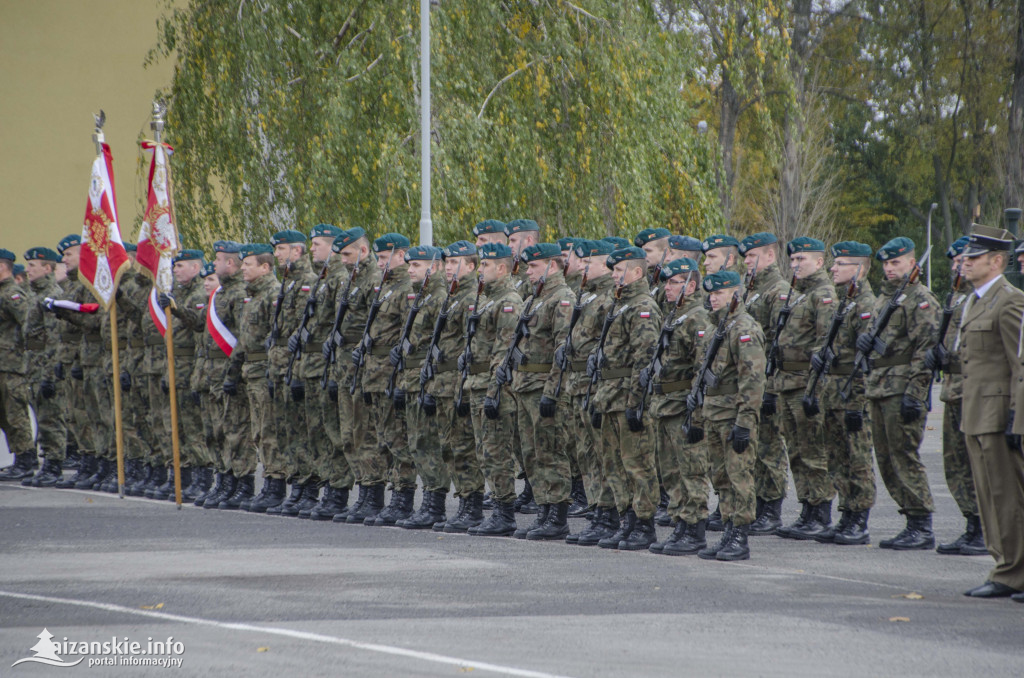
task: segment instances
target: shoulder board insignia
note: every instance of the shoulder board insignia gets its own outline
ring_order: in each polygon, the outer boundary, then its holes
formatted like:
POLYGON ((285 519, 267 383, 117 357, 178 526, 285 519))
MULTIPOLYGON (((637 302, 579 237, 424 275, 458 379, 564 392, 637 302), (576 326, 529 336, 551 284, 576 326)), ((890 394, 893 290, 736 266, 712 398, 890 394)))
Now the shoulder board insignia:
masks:
POLYGON ((407 300, 415 300, 416 296, 416 294, 414 293, 407 293, 407 300))
POLYGON ((829 297, 830 298, 824 298, 821 300, 823 304, 831 304, 833 300, 833 299, 829 297))
POLYGON ((751 336, 749 335, 741 335, 738 340, 742 343, 746 343, 751 341, 751 336))
POLYGON ((860 319, 865 320, 870 319, 873 315, 869 312, 865 312, 860 314, 860 319))
POLYGON ((756 293, 748 300, 747 304, 748 306, 752 304, 757 301, 757 300, 760 296, 760 293, 756 293))
POLYGON ((650 296, 654 297, 655 296, 657 295, 659 291, 659 287, 653 287, 650 291, 650 296))
POLYGON ((924 301, 919 304, 919 308, 923 310, 928 309, 930 305, 928 301, 924 301))
POLYGON ((514 311, 514 306, 503 306, 502 308, 502 312, 505 313, 510 313, 514 311))
POLYGON ((640 318, 650 318, 650 314, 651 315, 649 311, 641 311, 639 314, 640 318))
POLYGON ((569 301, 567 300, 563 300, 559 302, 560 306, 565 306, 567 307, 572 305, 573 304, 569 301))

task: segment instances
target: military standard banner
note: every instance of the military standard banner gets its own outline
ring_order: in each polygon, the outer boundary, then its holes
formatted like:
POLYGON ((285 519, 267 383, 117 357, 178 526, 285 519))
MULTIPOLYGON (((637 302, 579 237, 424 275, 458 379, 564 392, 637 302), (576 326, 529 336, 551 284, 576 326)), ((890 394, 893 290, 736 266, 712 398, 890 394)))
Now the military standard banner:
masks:
POLYGON ((147 205, 137 243, 138 248, 136 260, 141 269, 153 280, 156 291, 170 295, 173 286, 172 261, 179 248, 173 212, 172 188, 168 158, 173 151, 171 147, 158 141, 141 141, 142 148, 153 152, 149 172, 147 205))
POLYGON ((101 141, 102 150, 93 162, 91 178, 82 234, 82 242, 79 271, 79 279, 89 288, 105 310, 109 308, 114 298, 120 277, 131 264, 121 238, 117 214, 112 164, 112 156, 109 146, 101 141))

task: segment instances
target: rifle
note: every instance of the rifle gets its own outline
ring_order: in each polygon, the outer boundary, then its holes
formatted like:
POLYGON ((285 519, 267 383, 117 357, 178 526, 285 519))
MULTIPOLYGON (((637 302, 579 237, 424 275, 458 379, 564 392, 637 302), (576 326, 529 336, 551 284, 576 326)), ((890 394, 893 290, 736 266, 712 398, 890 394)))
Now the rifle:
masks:
MULTIPOLYGON (((955 309, 953 303, 962 281, 962 265, 958 265, 955 273, 955 277, 951 284, 951 288, 946 298, 942 311, 942 315, 938 332, 938 340, 937 345, 941 350, 945 351, 944 340, 950 326, 953 314, 955 309)), ((937 365, 932 375, 932 380, 937 383, 941 383, 942 379, 941 375, 940 366, 937 365)))
POLYGON ((560 372, 554 396, 556 400, 560 396, 565 372, 565 366, 568 362, 568 357, 572 351, 572 332, 582 312, 584 291, 588 280, 590 263, 588 261, 583 274, 578 295, 571 314, 568 332, 562 348, 562 353, 564 361, 560 368, 560 372))
POLYGON ((469 404, 464 401, 464 385, 469 375, 472 362, 471 342, 476 333, 481 313, 479 307, 480 297, 484 287, 483 274, 478 274, 477 290, 472 313, 467 316, 465 339, 465 347, 463 353, 463 366, 460 372, 460 380, 455 403, 456 411, 459 416, 466 416, 470 413, 469 404))
POLYGON ((685 297, 685 292, 693 276, 692 269, 688 274, 687 278, 673 307, 673 312, 666 316, 648 368, 649 379, 647 387, 643 391, 640 402, 637 408, 637 419, 642 419, 648 397, 653 393, 654 382, 660 375, 663 369, 663 364, 661 360, 664 351, 668 346, 671 337, 674 331, 674 313, 680 308, 685 297))
POLYGON ((752 271, 747 274, 745 282, 745 289, 742 300, 745 306, 746 305, 747 299, 754 286, 754 284, 758 270, 759 258, 759 254, 755 259, 755 265, 752 271))
POLYGON ((854 300, 859 286, 859 274, 862 267, 858 266, 856 274, 848 285, 846 296, 846 303, 838 306, 833 315, 824 345, 817 354, 822 362, 822 370, 810 369, 808 390, 803 399, 804 411, 811 410, 816 413, 820 410, 818 400, 815 395, 817 385, 822 375, 828 373, 836 358, 833 346, 843 322, 848 314, 855 306, 854 300))
POLYGON ((795 273, 792 278, 786 301, 778 316, 775 332, 772 342, 767 353, 766 370, 766 376, 772 377, 778 370, 781 362, 778 357, 779 349, 779 338, 783 330, 787 324, 793 308, 795 304, 794 299, 796 275, 795 273))
POLYGON ((310 334, 307 328, 308 323, 315 314, 316 304, 316 296, 320 287, 322 282, 325 278, 330 260, 330 255, 328 255, 315 282, 312 286, 304 308, 303 315, 298 331, 299 339, 299 345, 298 350, 291 355, 287 368, 286 373, 285 383, 290 386, 292 382, 292 374, 295 361, 301 358, 302 349, 308 341, 310 334))
POLYGON ((658 282, 666 260, 669 248, 666 244, 666 248, 660 261, 652 270, 651 276, 649 279, 649 284, 652 288, 658 282))
POLYGON ((384 285, 388 278, 390 272, 391 260, 394 251, 392 250, 385 267, 380 284, 368 312, 362 335, 358 346, 359 354, 358 360, 353 358, 355 369, 353 373, 349 391, 350 395, 354 395, 360 371, 365 362, 365 356, 372 346, 372 341, 370 337, 370 331, 384 301, 393 294, 391 289, 382 297, 384 285))
MULTIPOLYGON (((590 376, 590 380, 588 386, 582 405, 584 411, 590 411, 590 402, 593 388, 600 377, 600 373, 602 364, 605 360, 604 355, 604 345, 606 341, 608 333, 612 324, 617 317, 628 308, 629 304, 625 304, 616 311, 614 302, 610 307, 603 323, 596 350, 596 368, 590 376)), ((620 300, 623 286, 623 284, 617 284, 614 294, 614 300, 620 300)))
POLYGON ((428 347, 421 373, 421 382, 418 400, 419 405, 423 407, 426 394, 426 383, 433 378, 433 363, 440 362, 441 352, 437 344, 450 316, 451 312, 458 301, 450 303, 451 297, 457 292, 459 284, 459 276, 461 272, 462 262, 461 257, 458 268, 449 285, 446 297, 441 306, 441 310, 435 322, 430 343, 428 347))
POLYGON ((430 297, 426 292, 437 256, 436 253, 431 260, 431 264, 427 269, 420 287, 407 315, 398 344, 401 348, 400 353, 400 361, 393 369, 385 392, 386 396, 393 399, 395 392, 396 381, 398 372, 404 369, 404 357, 408 352, 411 346, 409 338, 414 321, 422 307, 430 297))
POLYGON ((338 344, 336 338, 349 306, 349 299, 354 279, 358 273, 361 255, 359 252, 345 288, 341 295, 331 331, 327 338, 330 343, 330 349, 320 381, 321 389, 327 388, 329 380, 330 369, 335 360, 336 348, 338 344))
MULTIPOLYGON (((513 339, 504 357, 496 370, 496 374, 506 374, 510 380, 513 362, 517 367, 526 358, 518 347, 522 340, 529 336, 528 324, 533 318, 543 302, 535 303, 542 292, 545 284, 547 275, 547 270, 544 275, 536 284, 533 293, 528 302, 524 307, 518 319, 514 332, 513 339)), ((499 383, 495 399, 496 406, 500 404, 502 383, 499 383)))
MULTIPOLYGON (((726 337, 726 323, 729 317, 735 310, 741 301, 740 295, 736 291, 729 306, 719 321, 714 334, 706 349, 703 360, 693 380, 690 394, 696 399, 698 407, 702 407, 707 387, 717 387, 719 379, 710 369, 726 337)), ((687 436, 691 427, 693 410, 688 406, 691 398, 687 397, 687 416, 681 428, 687 436)))
POLYGON ((865 354, 859 350, 855 354, 851 373, 840 392, 840 396, 844 402, 849 399, 854 379, 862 373, 866 375, 870 373, 871 367, 868 357, 869 353, 873 352, 884 355, 888 347, 880 338, 895 311, 901 306, 903 300, 906 287, 916 281, 924 264, 930 255, 930 246, 923 256, 903 278, 899 286, 875 320, 869 333, 872 341, 872 350, 865 354))
MULTIPOLYGON (((264 345, 267 352, 275 345, 279 338, 280 334, 279 320, 282 306, 286 291, 294 287, 295 281, 292 281, 290 285, 286 288, 283 280, 278 294, 270 333, 267 338, 264 345)), ((289 261, 285 266, 285 270, 283 278, 286 280, 290 272, 292 265, 289 261)))

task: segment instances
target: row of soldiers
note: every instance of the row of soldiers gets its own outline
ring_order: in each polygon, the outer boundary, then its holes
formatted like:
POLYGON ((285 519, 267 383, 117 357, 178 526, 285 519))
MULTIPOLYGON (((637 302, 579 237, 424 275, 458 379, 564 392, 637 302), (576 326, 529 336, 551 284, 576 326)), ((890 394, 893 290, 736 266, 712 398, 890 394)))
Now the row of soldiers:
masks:
MULTIPOLYGON (((363 229, 319 224, 308 234, 285 229, 266 244, 215 243, 212 265, 196 250, 183 250, 174 260, 174 294, 157 294, 140 272, 125 277, 117 294, 128 494, 165 500, 173 495, 166 354, 158 315, 172 318, 185 497, 199 506, 340 522, 543 540, 725 560, 748 559, 750 534, 841 544, 868 544, 868 517, 875 500, 872 448, 886 488, 906 518, 906 528, 879 546, 898 550, 934 548, 932 498, 919 453, 934 376, 945 374, 944 462, 948 484, 966 520, 965 533, 938 552, 971 555, 987 553, 961 418, 960 337, 946 342, 944 326, 959 327, 969 282, 942 305, 916 277, 920 267, 912 240, 897 237, 877 251, 851 240, 830 246, 805 236, 784 244, 791 275, 782 275, 780 242, 770 233, 697 239, 656 228, 626 239, 539 241, 539 227, 533 220, 483 221, 472 229, 476 238, 435 249, 390 232, 372 241, 363 229), (802 511, 791 526, 780 520, 790 471, 802 511), (867 280, 873 258, 881 262, 885 280, 877 298, 867 280), (446 515, 445 498, 453 485, 460 504, 455 516, 446 515), (569 516, 588 516, 584 530, 569 534, 569 516), (532 524, 517 525, 515 512, 537 514, 532 524), (718 494, 718 508, 709 514, 708 485, 718 494), (675 528, 658 542, 655 522, 675 528), (254 479, 259 463, 265 480, 257 496, 254 479), (424 489, 419 507, 413 506, 417 479, 424 489), (516 477, 526 477, 525 490, 516 496, 516 477), (839 521, 832 524, 832 501, 838 500, 839 521), (705 531, 721 531, 721 539, 709 543, 705 531)), ((5 430, 17 460, 0 477, 31 485, 117 490, 111 403, 110 318, 80 311, 90 294, 75 276, 80 238, 71 234, 53 250, 35 247, 27 253, 29 289, 3 278, 3 346, 26 361, 4 367, 5 430), (75 477, 62 477, 66 441, 73 438, 81 457, 75 477), (40 422, 37 441, 21 416, 30 401, 40 422), (61 258, 70 276, 58 287, 51 272, 61 258), (37 444, 45 461, 35 474, 37 444)), ((946 255, 959 271, 968 238, 953 243, 946 255)))

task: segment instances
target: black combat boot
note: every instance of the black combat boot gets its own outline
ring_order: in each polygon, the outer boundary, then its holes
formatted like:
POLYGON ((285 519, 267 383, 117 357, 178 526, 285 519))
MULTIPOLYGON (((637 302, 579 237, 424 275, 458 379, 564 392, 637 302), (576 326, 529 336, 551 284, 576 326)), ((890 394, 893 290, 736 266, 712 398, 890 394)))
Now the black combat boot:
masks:
POLYGON ((776 531, 782 526, 781 513, 782 499, 770 500, 763 500, 758 497, 758 501, 762 503, 762 507, 758 516, 748 529, 749 536, 756 536, 776 534, 776 531))
POLYGON ((182 498, 184 502, 192 502, 207 491, 211 483, 213 472, 212 467, 196 467, 192 469, 192 481, 187 489, 183 490, 182 498))
POLYGON ((589 512, 589 507, 582 477, 574 477, 572 480, 570 495, 572 502, 569 507, 568 516, 573 518, 585 516, 589 512))
MULTIPOLYGON (((167 480, 162 486, 157 488, 154 492, 154 499, 161 500, 176 501, 175 492, 175 483, 173 466, 167 466, 167 480)), ((188 467, 180 467, 183 502, 184 500, 184 490, 191 482, 192 470, 188 467)))
POLYGON ((467 533, 469 529, 480 525, 484 520, 482 505, 483 499, 483 494, 478 492, 474 492, 467 497, 464 511, 455 519, 446 521, 442 532, 449 533, 467 533))
MULTIPOLYGON (((587 526, 580 531, 567 535, 565 539, 567 544, 577 544, 580 535, 592 530, 600 518, 604 511, 602 507, 597 507, 589 513, 587 526)), ((571 516, 571 505, 570 507, 570 518, 571 516)))
POLYGON ((578 535, 575 541, 576 544, 582 546, 591 546, 598 545, 602 539, 609 538, 617 532, 620 526, 620 517, 616 508, 605 508, 599 507, 594 514, 599 514, 599 518, 592 522, 591 527, 585 530, 578 535))
POLYGON ((387 507, 378 514, 372 523, 373 526, 392 526, 396 525, 398 521, 406 519, 412 515, 414 506, 415 488, 409 488, 402 490, 393 489, 389 506, 387 507))
POLYGON ((966 531, 951 543, 940 543, 936 548, 937 553, 948 555, 989 555, 985 547, 981 529, 979 516, 966 515, 966 531))
POLYGON ((270 507, 266 510, 267 515, 283 515, 286 510, 290 516, 297 515, 298 510, 294 508, 301 499, 306 485, 293 480, 288 496, 282 502, 276 506, 270 507))
POLYGON ((303 484, 302 494, 298 502, 290 509, 281 511, 281 515, 288 517, 298 517, 305 511, 307 520, 310 512, 319 502, 321 490, 321 483, 318 481, 311 480, 303 484))
POLYGON ((469 528, 468 534, 475 536, 499 536, 503 537, 512 536, 517 528, 513 503, 496 503, 491 515, 479 525, 469 528))
MULTIPOLYGON (((632 508, 629 508, 622 517, 621 521, 617 530, 609 536, 599 540, 598 544, 601 548, 612 549, 618 549, 619 543, 627 539, 632 531, 636 527, 637 518, 632 508)), ((578 543, 582 544, 582 539, 578 543)))
POLYGON ((359 491, 355 502, 344 515, 335 515, 333 522, 343 523, 347 523, 347 519, 349 515, 353 515, 361 511, 367 499, 368 488, 359 483, 359 491))
POLYGON ((724 525, 721 516, 720 503, 713 512, 709 516, 706 522, 706 531, 724 531, 724 525))
POLYGON ((156 494, 168 481, 168 477, 167 468, 161 464, 154 464, 153 471, 149 479, 143 488, 143 496, 151 499, 155 498, 156 494))
MULTIPOLYGON (((107 475, 97 489, 100 491, 108 493, 118 493, 118 472, 116 459, 110 461, 107 475)), ((126 482, 128 477, 127 470, 127 460, 125 460, 126 472, 126 482)))
POLYGON ((460 496, 455 516, 452 518, 437 522, 432 527, 432 531, 437 532, 443 532, 445 526, 449 521, 458 522, 462 520, 464 514, 467 509, 467 497, 460 496))
POLYGON ((781 537, 799 540, 812 540, 828 531, 831 524, 831 501, 823 501, 818 504, 812 506, 807 520, 801 525, 795 524, 783 533, 778 533, 781 537))
POLYGON ((491 491, 487 491, 484 495, 483 503, 482 506, 484 510, 494 510, 498 503, 494 500, 493 495, 491 491))
POLYGON ((97 458, 93 474, 76 484, 76 489, 81 489, 96 490, 102 482, 107 476, 110 466, 110 461, 105 458, 97 458))
POLYGON ((195 498, 193 504, 198 507, 203 507, 206 500, 214 494, 219 491, 222 483, 222 477, 224 474, 214 471, 211 467, 209 478, 209 485, 206 490, 195 498))
POLYGON ((220 503, 226 500, 234 494, 238 480, 234 475, 232 471, 221 474, 219 486, 213 490, 211 494, 207 496, 203 504, 203 509, 215 509, 219 507, 220 503))
MULTIPOLYGON (((319 503, 310 510, 309 519, 319 521, 344 522, 344 518, 350 510, 348 506, 348 502, 350 491, 347 487, 338 489, 328 486, 324 491, 319 503)), ((305 511, 300 511, 298 515, 301 519, 305 511)))
POLYGON ((727 546, 732 539, 732 532, 733 526, 731 521, 724 523, 724 527, 723 533, 719 541, 714 544, 709 544, 704 548, 698 551, 697 556, 702 559, 712 560, 716 559, 718 552, 727 546))
POLYGON ((366 495, 362 505, 348 513, 344 522, 348 524, 364 524, 369 517, 371 525, 384 506, 385 483, 365 487, 366 495))
POLYGON ((715 559, 721 561, 736 561, 749 559, 750 555, 748 544, 748 525, 741 525, 739 526, 732 526, 730 533, 730 539, 724 546, 717 551, 715 559))
POLYGON ((285 480, 281 478, 270 478, 264 480, 264 486, 261 500, 255 498, 249 505, 248 511, 254 513, 266 513, 268 509, 280 506, 285 501, 285 493, 286 489, 285 480))
POLYGON ((397 526, 407 529, 430 529, 438 522, 446 521, 446 509, 445 505, 447 493, 442 491, 429 491, 423 493, 420 508, 408 518, 397 522, 397 526))
POLYGON ((667 511, 669 500, 669 496, 663 486, 660 486, 660 499, 654 518, 657 525, 664 526, 671 525, 672 520, 667 511))
POLYGON ((84 454, 80 456, 78 467, 74 475, 70 478, 66 478, 58 482, 55 487, 62 489, 78 489, 79 482, 83 484, 83 488, 85 487, 84 483, 95 471, 98 462, 94 455, 84 454))
POLYGON ((548 513, 550 511, 551 505, 545 504, 539 506, 539 511, 535 520, 527 526, 517 528, 513 535, 517 539, 526 539, 528 533, 532 530, 542 527, 545 522, 546 522, 548 513))
POLYGON ((526 540, 553 540, 564 541, 565 536, 569 534, 569 529, 567 521, 569 505, 568 501, 555 504, 548 505, 547 515, 543 524, 536 528, 529 530, 526 535, 526 540))
POLYGON ((655 543, 657 537, 653 515, 651 518, 641 519, 638 518, 633 529, 627 537, 619 542, 618 549, 632 551, 648 550, 651 545, 655 543))
POLYGON ((647 549, 653 553, 661 553, 667 544, 677 541, 683 537, 687 530, 687 524, 683 520, 678 520, 673 530, 665 540, 653 542, 647 549))
POLYGON ((138 467, 131 483, 126 480, 125 493, 128 496, 143 496, 146 484, 149 482, 153 472, 153 467, 149 464, 143 463, 141 459, 136 460, 138 467))
POLYGON ((867 527, 870 509, 866 509, 862 511, 849 511, 846 525, 841 530, 837 529, 833 539, 833 543, 839 545, 858 545, 870 543, 870 537, 867 527))
POLYGON ((35 452, 15 453, 15 460, 13 464, 0 470, 0 481, 20 481, 33 476, 39 464, 35 452))
POLYGON ((63 472, 60 461, 55 460, 45 459, 39 471, 33 476, 24 479, 21 484, 34 487, 53 487, 57 482, 63 478, 63 472))
POLYGON ((253 498, 254 494, 254 485, 255 479, 253 474, 248 474, 240 478, 238 478, 234 492, 226 499, 220 502, 217 508, 224 510, 239 510, 244 502, 253 498))
POLYGON ((666 544, 662 550, 662 554, 674 556, 695 555, 707 547, 706 536, 706 522, 702 519, 693 525, 686 524, 685 532, 680 538, 666 544))
POLYGON ((888 549, 901 550, 929 550, 935 547, 932 525, 931 514, 920 516, 906 515, 906 527, 897 535, 890 539, 879 541, 879 547, 888 549))
POLYGON ((262 501, 271 490, 273 485, 269 482, 270 478, 264 477, 262 486, 260 492, 250 499, 244 504, 240 506, 240 510, 249 511, 253 503, 257 501, 262 501))
POLYGON ((789 533, 794 529, 798 530, 803 528, 807 521, 811 519, 811 515, 813 508, 807 501, 801 502, 802 506, 801 514, 795 522, 787 526, 784 525, 777 528, 774 535, 786 538, 792 538, 789 533))
POLYGON ((519 513, 528 514, 533 514, 538 513, 540 509, 534 500, 534 494, 528 477, 525 482, 523 491, 517 497, 514 503, 515 511, 519 513))
POLYGON ((67 470, 77 470, 81 460, 81 456, 77 445, 78 444, 72 441, 67 443, 65 449, 65 457, 62 463, 62 469, 67 470))
POLYGON ((843 531, 848 525, 853 512, 847 509, 842 509, 840 520, 833 525, 828 525, 826 530, 813 538, 820 543, 834 543, 835 535, 843 531))

